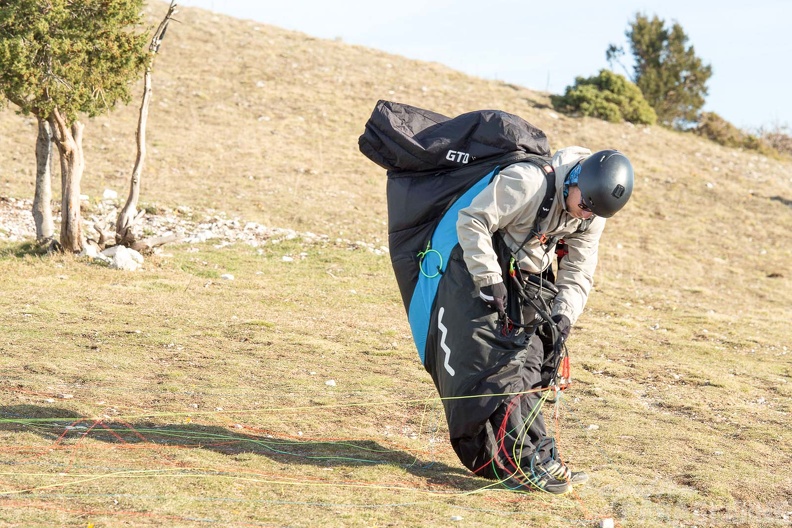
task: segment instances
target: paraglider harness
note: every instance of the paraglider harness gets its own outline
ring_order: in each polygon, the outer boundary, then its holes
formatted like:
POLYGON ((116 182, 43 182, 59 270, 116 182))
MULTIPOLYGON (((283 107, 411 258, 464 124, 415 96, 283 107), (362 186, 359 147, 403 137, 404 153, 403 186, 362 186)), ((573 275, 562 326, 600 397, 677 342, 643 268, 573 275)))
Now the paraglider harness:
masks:
MULTIPOLYGON (((550 162, 550 150, 545 133, 518 116, 497 110, 483 110, 471 112, 452 118, 424 109, 396 102, 380 100, 377 104, 358 142, 361 153, 387 171, 388 234, 391 260, 420 359, 426 367, 427 340, 431 329, 439 286, 454 247, 458 244, 455 227, 457 213, 489 184, 498 171, 513 163, 529 162, 541 168, 547 180, 546 193, 537 216, 534 229, 516 253, 503 244, 498 256, 504 278, 511 273, 509 263, 530 239, 537 236, 548 251, 557 243, 539 232, 540 223, 551 211, 555 197, 555 172, 550 162)), ((521 306, 533 311, 532 321, 526 321, 515 308, 501 326, 504 335, 521 330, 532 333, 545 327, 546 342, 559 350, 563 349, 555 324, 550 317, 550 307, 557 291, 551 281, 539 282, 529 274, 523 281, 522 272, 514 267, 513 280, 519 283, 518 293, 511 298, 519 297, 521 306)))

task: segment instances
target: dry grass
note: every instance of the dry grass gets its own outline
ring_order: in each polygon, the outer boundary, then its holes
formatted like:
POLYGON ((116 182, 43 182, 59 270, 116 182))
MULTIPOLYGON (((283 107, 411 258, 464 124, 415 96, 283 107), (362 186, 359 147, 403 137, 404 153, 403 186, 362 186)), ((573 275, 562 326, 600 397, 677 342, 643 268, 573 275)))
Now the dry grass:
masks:
MULTIPOLYGON (((594 526, 600 517, 615 517, 618 526, 782 526, 792 514, 790 407, 792 291, 792 163, 720 147, 688 134, 559 116, 547 109, 547 94, 463 75, 443 67, 185 8, 164 43, 156 68, 149 128, 150 150, 142 184, 144 203, 214 209, 269 225, 379 243, 385 242, 384 173, 357 153, 356 139, 377 98, 398 100, 451 115, 480 108, 499 108, 521 115, 546 131, 555 149, 570 144, 623 149, 633 160, 639 178, 631 206, 608 224, 594 295, 570 342, 576 384, 564 400, 561 441, 567 459, 594 474, 593 482, 565 499, 477 490, 488 483, 465 473, 448 446, 430 380, 417 360, 387 258, 339 247, 288 243, 266 246, 261 254, 249 247, 169 247, 170 256, 148 259, 144 273, 124 274, 68 257, 36 257, 23 245, 5 245, 0 254, 0 382, 0 522, 9 525, 196 525, 211 522, 237 526, 447 525, 472 526, 594 526), (283 263, 282 255, 307 257, 283 263)), ((108 186, 123 194, 134 161, 134 105, 86 124, 86 193, 96 197, 108 186)), ((0 195, 32 197, 34 125, 6 110, 0 114, 0 195)), ((154 3, 150 11, 159 15, 167 5, 154 3)))

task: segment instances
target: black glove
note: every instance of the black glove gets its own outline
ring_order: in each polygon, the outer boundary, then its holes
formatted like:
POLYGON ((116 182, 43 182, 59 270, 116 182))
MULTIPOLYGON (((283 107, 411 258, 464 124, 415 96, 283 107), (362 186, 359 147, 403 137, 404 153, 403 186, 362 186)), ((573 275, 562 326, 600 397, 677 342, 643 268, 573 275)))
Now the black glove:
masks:
POLYGON ((561 342, 564 343, 567 339, 570 333, 571 329, 571 321, 566 315, 556 314, 551 317, 556 326, 561 342))
POLYGON ((480 287, 479 297, 494 311, 496 311, 501 315, 505 315, 507 299, 507 290, 503 282, 499 282, 491 285, 480 287))

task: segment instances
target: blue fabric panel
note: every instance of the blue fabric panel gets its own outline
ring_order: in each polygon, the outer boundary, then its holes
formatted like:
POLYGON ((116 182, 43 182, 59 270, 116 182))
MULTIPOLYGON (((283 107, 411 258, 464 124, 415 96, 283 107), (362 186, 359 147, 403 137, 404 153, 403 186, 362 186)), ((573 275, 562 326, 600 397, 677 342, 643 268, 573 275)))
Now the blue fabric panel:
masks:
MULTIPOLYGON (((419 278, 411 299, 408 317, 415 343, 422 363, 425 361, 425 352, 432 308, 442 274, 438 272, 438 267, 444 272, 451 252, 458 242, 456 226, 459 211, 468 206, 472 201, 489 183, 498 170, 498 167, 483 177, 453 204, 440 220, 433 234, 431 241, 431 250, 424 257, 421 265, 423 272, 419 274, 419 278)), ((468 297, 468 291, 463 293, 468 297)))

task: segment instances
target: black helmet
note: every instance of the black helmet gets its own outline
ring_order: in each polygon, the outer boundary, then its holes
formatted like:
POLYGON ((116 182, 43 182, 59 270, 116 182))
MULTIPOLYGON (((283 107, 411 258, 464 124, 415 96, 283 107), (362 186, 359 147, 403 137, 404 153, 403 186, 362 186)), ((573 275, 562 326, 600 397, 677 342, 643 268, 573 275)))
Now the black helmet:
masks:
POLYGON ((634 173, 630 161, 621 153, 615 150, 604 150, 595 153, 582 162, 581 171, 578 178, 578 186, 581 192, 583 201, 595 215, 607 218, 611 217, 623 207, 629 199, 633 189, 634 173))

